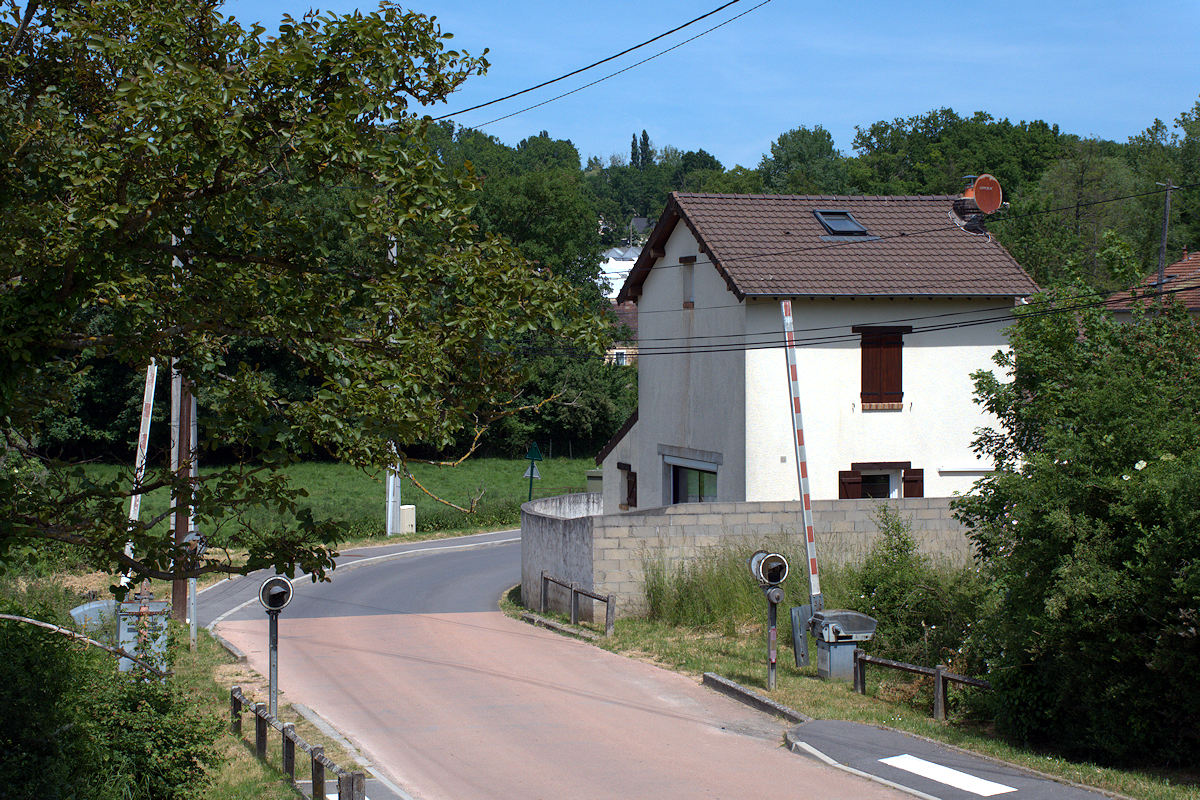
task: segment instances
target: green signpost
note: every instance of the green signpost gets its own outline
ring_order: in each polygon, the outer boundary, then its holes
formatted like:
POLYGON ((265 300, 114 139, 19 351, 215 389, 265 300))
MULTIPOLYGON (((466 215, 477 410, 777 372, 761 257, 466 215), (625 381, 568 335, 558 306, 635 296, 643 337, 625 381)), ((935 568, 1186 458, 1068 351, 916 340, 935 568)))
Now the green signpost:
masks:
POLYGON ((536 442, 532 442, 525 458, 531 462, 523 477, 529 477, 529 491, 528 500, 532 500, 533 480, 541 478, 540 474, 536 465, 537 461, 544 460, 536 442))

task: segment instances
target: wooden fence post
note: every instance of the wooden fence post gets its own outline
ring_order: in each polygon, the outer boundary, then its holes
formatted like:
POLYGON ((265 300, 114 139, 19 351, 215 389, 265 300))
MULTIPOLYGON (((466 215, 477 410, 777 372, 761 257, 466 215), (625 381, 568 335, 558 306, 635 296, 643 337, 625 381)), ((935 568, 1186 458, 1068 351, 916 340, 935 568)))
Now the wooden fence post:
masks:
POLYGON ((338 796, 339 800, 365 800, 365 775, 361 772, 344 772, 339 774, 338 779, 338 796))
POLYGON ((282 727, 282 769, 294 783, 295 777, 295 756, 294 723, 284 723, 282 727))
POLYGON ((866 695, 866 684, 865 672, 866 664, 862 657, 865 654, 863 650, 856 648, 854 652, 853 665, 853 684, 854 690, 860 694, 866 695))
POLYGON ((310 751, 311 757, 311 767, 312 797, 322 800, 326 799, 325 786, 325 767, 323 759, 324 749, 320 746, 313 746, 310 751))
POLYGON ((946 720, 946 690, 948 681, 944 678, 944 673, 949 668, 939 664, 934 668, 934 702, 933 715, 935 720, 942 721, 946 720))
POLYGON ((605 632, 606 637, 610 637, 614 634, 615 622, 615 596, 608 593, 606 601, 606 609, 605 632))
POLYGON ((571 593, 570 608, 570 621, 572 625, 577 625, 579 620, 579 603, 578 584, 572 581, 570 588, 571 593))
POLYGON ((256 753, 258 758, 265 760, 267 751, 267 722, 265 718, 266 710, 266 705, 260 702, 254 704, 256 753))
POLYGON ((242 730, 241 712, 242 708, 241 693, 240 686, 235 685, 231 688, 230 695, 230 728, 232 733, 240 737, 242 730))
POLYGON ((547 571, 542 569, 541 576, 540 597, 539 612, 544 614, 547 610, 548 596, 548 590, 547 571))

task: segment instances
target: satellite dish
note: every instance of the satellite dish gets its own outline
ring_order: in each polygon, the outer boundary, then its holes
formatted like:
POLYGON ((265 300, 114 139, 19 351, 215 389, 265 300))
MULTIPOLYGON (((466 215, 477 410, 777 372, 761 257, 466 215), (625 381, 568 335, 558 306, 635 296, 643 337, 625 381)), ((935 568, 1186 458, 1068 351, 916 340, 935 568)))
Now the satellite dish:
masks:
POLYGON ((989 174, 981 174, 973 183, 971 193, 980 211, 985 214, 990 214, 999 209, 1003 201, 1003 195, 999 181, 993 176, 989 174))

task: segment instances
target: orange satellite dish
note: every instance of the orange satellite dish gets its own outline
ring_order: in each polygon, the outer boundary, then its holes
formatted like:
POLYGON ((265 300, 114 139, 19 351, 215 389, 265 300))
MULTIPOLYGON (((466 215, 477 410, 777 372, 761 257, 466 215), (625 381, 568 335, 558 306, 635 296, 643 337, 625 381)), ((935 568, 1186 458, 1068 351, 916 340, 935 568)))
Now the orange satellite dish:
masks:
POLYGON ((982 174, 973 182, 972 191, 974 199, 981 212, 988 214, 995 212, 1002 205, 1003 197, 1001 187, 997 179, 989 174, 982 174))

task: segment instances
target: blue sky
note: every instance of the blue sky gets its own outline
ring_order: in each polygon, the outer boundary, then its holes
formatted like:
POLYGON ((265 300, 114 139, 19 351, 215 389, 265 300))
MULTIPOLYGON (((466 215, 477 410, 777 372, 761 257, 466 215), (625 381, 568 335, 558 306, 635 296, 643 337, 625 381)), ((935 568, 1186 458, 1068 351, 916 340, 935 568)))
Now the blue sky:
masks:
MULTIPOLYGON (((482 128, 511 145, 542 130, 574 142, 583 156, 628 155, 630 134, 646 129, 654 145, 708 150, 726 166, 754 166, 780 133, 802 125, 824 125, 842 151, 850 152, 856 126, 947 106, 964 115, 979 110, 1014 121, 1042 119, 1072 133, 1124 141, 1160 118, 1170 123, 1200 95, 1200 71, 1194 67, 1200 2, 955 2, 815 2, 775 0, 695 41, 603 83, 524 114, 482 128)), ((509 94, 625 49, 721 5, 721 0, 681 0, 583 2, 539 0, 416 0, 410 9, 437 16, 444 30, 455 34, 453 47, 475 54, 489 48, 490 73, 467 83, 435 116, 509 94)), ((610 64, 529 95, 454 118, 462 124, 477 126, 615 71, 757 5, 762 0, 742 0, 719 14, 610 64)), ((231 0, 221 11, 273 30, 284 13, 300 16, 314 4, 285 0, 231 0)), ((315 7, 329 11, 372 10, 373 3, 329 0, 315 7)))

